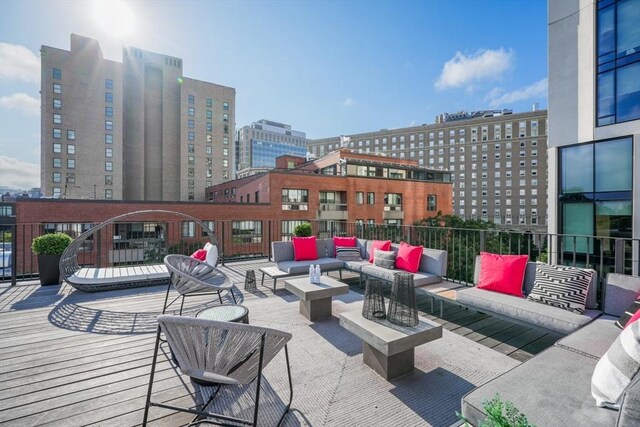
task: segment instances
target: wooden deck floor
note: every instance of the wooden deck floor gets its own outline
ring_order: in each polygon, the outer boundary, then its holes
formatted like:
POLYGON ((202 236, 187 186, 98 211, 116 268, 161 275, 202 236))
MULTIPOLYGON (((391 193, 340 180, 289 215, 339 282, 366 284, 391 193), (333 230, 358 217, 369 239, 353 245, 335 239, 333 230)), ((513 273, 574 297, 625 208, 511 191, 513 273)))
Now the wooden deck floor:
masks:
MULTIPOLYGON (((141 421, 156 328, 155 317, 161 311, 166 289, 162 286, 96 293, 81 293, 68 286, 41 287, 35 282, 14 287, 0 286, 0 425, 138 425, 141 421)), ((431 303, 422 296, 418 302, 422 315, 443 324, 445 328, 517 360, 524 361, 551 345, 559 336, 494 318, 446 303, 443 318, 437 317, 430 311, 431 303)), ((158 365, 156 391, 172 401, 188 400, 167 361, 158 365)), ((270 264, 265 260, 227 264, 224 269, 241 289, 246 271, 270 264)), ((187 423, 190 417, 155 409, 155 425, 178 425, 187 423)), ((210 297, 187 299, 185 312, 192 313, 212 303, 210 297)), ((258 285, 258 291, 242 293, 242 299, 273 297, 272 289, 258 285)), ((345 274, 346 281, 352 284, 352 291, 362 292, 357 283, 345 274)), ((285 295, 284 282, 278 281, 277 295, 285 295)))

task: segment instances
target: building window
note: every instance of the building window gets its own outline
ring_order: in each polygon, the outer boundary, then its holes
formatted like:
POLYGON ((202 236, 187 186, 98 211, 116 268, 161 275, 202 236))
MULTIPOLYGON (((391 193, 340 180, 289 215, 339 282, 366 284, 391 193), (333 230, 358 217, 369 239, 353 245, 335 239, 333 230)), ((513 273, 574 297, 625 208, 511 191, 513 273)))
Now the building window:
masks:
POLYGON ((206 101, 206 106, 208 107, 212 107, 213 101, 211 98, 207 98, 206 101))
POLYGON ((105 79, 105 89, 113 90, 113 80, 111 79, 105 79))
POLYGON ((62 122, 62 118, 61 114, 54 113, 53 116, 53 123, 56 124, 61 124, 62 122))
POLYGON ((211 134, 207 134, 206 137, 206 142, 208 143, 212 143, 212 136, 211 134))
POLYGON ((206 131, 210 131, 209 132, 213 130, 213 126, 211 122, 207 122, 206 125, 206 131))
POLYGON ((223 113, 223 122, 227 122, 229 121, 229 117, 228 113, 223 113))
POLYGON ((106 163, 105 161, 105 171, 113 171, 113 163, 111 161, 107 161, 106 163))
MULTIPOLYGON (((633 181, 632 174, 632 160, 633 156, 632 137, 584 144, 567 147, 560 150, 560 194, 559 199, 560 229, 562 234, 631 238, 632 202, 633 181)), ((580 253, 594 253, 594 244, 585 237, 575 239, 566 239, 564 250, 569 251, 575 250, 580 253)), ((606 239, 601 244, 606 246, 604 252, 613 251, 613 239, 606 239)))
POLYGON ((437 195, 435 195, 431 194, 427 196, 427 211, 436 211, 437 209, 437 195))
POLYGON ((194 141, 195 139, 195 133, 191 131, 189 131, 188 134, 188 140, 190 141, 194 141))
POLYGON ((206 146, 205 149, 206 155, 211 156, 212 154, 212 147, 210 146, 206 146))
POLYGON ((53 158, 52 160, 52 164, 54 168, 60 168, 61 166, 61 159, 59 158, 53 158))
POLYGON ((195 184, 194 180, 188 180, 188 188, 190 189, 194 189, 195 184))
POLYGON ((195 96, 193 95, 188 95, 188 103, 192 105, 195 104, 195 96))
POLYGON ((195 112, 195 111, 194 107, 189 107, 188 110, 188 115, 190 116, 194 116, 195 112))
POLYGON ((402 194, 396 193, 385 193, 384 200, 385 205, 384 210, 387 211, 393 210, 397 210, 402 211, 402 194))
POLYGON ((71 155, 75 155, 75 145, 73 144, 68 144, 67 147, 67 154, 71 155))
POLYGON ((113 117, 113 107, 108 106, 106 107, 105 108, 105 116, 108 117, 113 117))
POLYGON ((229 103, 227 102, 223 102, 223 109, 224 111, 228 111, 229 109, 229 103))
POLYGON ((638 24, 640 20, 640 9, 636 0, 618 0, 614 2, 598 2, 599 9, 597 15, 597 126, 603 126, 633 120, 640 119, 640 111, 637 107, 640 103, 640 56, 638 52, 640 48, 640 32, 638 24))
POLYGON ((113 157, 113 149, 109 147, 108 147, 106 148, 105 149, 105 157, 109 158, 113 157))
POLYGON ((290 189, 282 188, 282 210, 308 210, 308 189, 290 189))
POLYGON ((57 198, 61 197, 61 188, 59 187, 54 187, 52 188, 53 192, 52 196, 55 198, 57 198))
POLYGON ((195 221, 182 221, 182 237, 195 237, 195 221))
POLYGON ((52 78, 56 80, 61 80, 62 78, 62 70, 57 68, 53 68, 52 73, 52 78))
POLYGON ((53 182, 56 183, 60 183, 61 181, 61 173, 59 172, 54 172, 52 178, 53 182))
POLYGON ((70 169, 75 169, 75 159, 67 159, 67 168, 70 169))
POLYGON ((53 87, 53 93, 56 94, 61 94, 62 92, 62 88, 60 84, 55 84, 54 82, 53 87))
POLYGON ((113 103, 113 94, 109 92, 105 92, 105 102, 108 103, 113 103))
POLYGON ((188 144, 188 153, 195 153, 195 145, 193 144, 188 144))
POLYGON ((190 129, 194 129, 195 127, 195 123, 193 119, 189 119, 188 122, 188 128, 190 129))
POLYGON ((113 175, 105 175, 105 185, 113 185, 113 175))
POLYGON ((372 205, 376 204, 375 203, 375 193, 373 192, 368 192, 367 195, 367 204, 372 205))
POLYGON ((228 161, 227 159, 223 159, 223 167, 227 168, 228 166, 228 161))
POLYGON ((113 197, 113 190, 111 189, 105 189, 105 199, 112 199, 113 197))
POLYGON ((232 243, 262 243, 262 221, 232 221, 232 243))
POLYGON ((213 118, 212 111, 213 110, 206 110, 206 117, 209 121, 210 120, 213 118))
POLYGON ((59 143, 54 143, 53 146, 53 153, 61 153, 61 144, 59 143))
POLYGON ((355 193, 356 197, 356 204, 364 204, 364 192, 357 192, 355 193))
POLYGON ((54 128, 52 131, 52 137, 56 139, 60 139, 61 137, 61 133, 62 133, 61 129, 54 128))
POLYGON ((106 134, 105 137, 105 143, 108 144, 112 144, 113 142, 113 135, 109 134, 106 134))
POLYGON ((53 108, 56 109, 61 109, 62 107, 62 101, 59 99, 53 99, 53 108))
POLYGON ((67 139, 70 140, 75 140, 75 130, 67 130, 67 139))
POLYGON ((112 129, 113 131, 113 122, 111 121, 105 121, 105 130, 111 131, 112 129))
POLYGON ((188 156, 188 164, 190 165, 194 165, 195 163, 195 157, 193 156, 188 156))
POLYGON ((190 177, 194 177, 195 175, 195 168, 188 168, 188 176, 190 177))

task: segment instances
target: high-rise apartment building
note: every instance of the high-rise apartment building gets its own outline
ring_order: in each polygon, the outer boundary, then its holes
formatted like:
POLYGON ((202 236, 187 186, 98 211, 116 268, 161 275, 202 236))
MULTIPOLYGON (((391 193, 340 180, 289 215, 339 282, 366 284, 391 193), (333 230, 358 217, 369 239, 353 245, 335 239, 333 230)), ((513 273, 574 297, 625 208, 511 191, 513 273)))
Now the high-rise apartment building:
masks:
MULTIPOLYGON (((640 239, 640 2, 636 0, 573 0, 560 2, 548 1, 549 69, 549 113, 550 117, 549 138, 549 231, 553 233, 640 239)), ((568 242, 565 250, 575 250, 582 254, 613 254, 613 239, 607 239, 609 247, 596 247, 585 238, 576 242, 568 242)), ((633 272, 638 275, 640 266, 638 262, 640 250, 636 240, 632 248, 633 272)))
POLYGON ((130 47, 123 48, 123 63, 104 59, 98 41, 72 34, 70 51, 44 46, 41 51, 42 63, 41 175, 43 195, 49 197, 171 201, 188 200, 204 200, 205 188, 230 178, 232 172, 235 107, 235 89, 183 77, 181 59, 130 47))
POLYGON ((276 158, 283 155, 289 155, 305 157, 307 153, 309 141, 305 132, 293 130, 290 125, 263 119, 238 129, 236 143, 236 177, 240 178, 275 168, 276 158))
POLYGON ((440 115, 436 124, 427 124, 405 128, 389 129, 340 137, 312 140, 309 145, 312 155, 322 156, 339 148, 349 148, 357 152, 414 160, 424 167, 449 171, 453 184, 453 214, 468 219, 483 219, 510 228, 522 228, 530 230, 544 230, 546 226, 547 207, 546 192, 547 158, 547 112, 543 110, 514 114, 507 111, 486 111, 481 114, 463 113, 440 115))

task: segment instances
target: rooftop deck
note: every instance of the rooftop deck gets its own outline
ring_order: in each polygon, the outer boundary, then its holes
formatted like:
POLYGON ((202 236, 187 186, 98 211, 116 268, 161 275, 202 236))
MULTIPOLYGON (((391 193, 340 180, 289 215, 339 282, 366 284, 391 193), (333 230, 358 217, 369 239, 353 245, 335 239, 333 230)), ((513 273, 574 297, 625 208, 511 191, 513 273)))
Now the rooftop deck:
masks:
MULTIPOLYGON (((251 292, 242 290, 246 270, 269 265, 267 261, 229 263, 223 267, 237 285, 241 303, 250 308, 250 323, 290 331, 294 337, 290 345, 294 390, 293 410, 285 419, 284 425, 389 425, 390 419, 395 424, 448 426, 455 422, 462 395, 550 346, 559 336, 446 304, 442 318, 433 315, 427 297, 419 297, 418 304, 423 316, 443 324, 445 331, 443 338, 416 348, 416 371, 388 383, 362 364, 361 341, 340 327, 336 315, 362 298, 356 281, 345 274, 345 281, 352 283, 350 294, 335 299, 332 319, 313 323, 298 314, 297 298, 284 290, 284 282, 279 282, 275 293, 265 286, 251 292)), ((13 287, 0 287, 0 425, 136 425, 141 424, 156 330, 155 318, 161 311, 167 286, 162 286, 96 293, 81 293, 67 285, 47 287, 31 282, 13 287)), ((189 406, 191 399, 168 361, 161 355, 154 388, 157 398, 189 406)), ((151 408, 153 425, 182 425, 189 423, 190 415, 151 408)), ((285 378, 276 360, 265 372, 268 386, 277 391, 285 378)), ((217 304, 217 298, 200 297, 185 301, 185 313, 192 314, 207 306, 217 304)), ((269 421, 268 404, 262 419, 269 421)))

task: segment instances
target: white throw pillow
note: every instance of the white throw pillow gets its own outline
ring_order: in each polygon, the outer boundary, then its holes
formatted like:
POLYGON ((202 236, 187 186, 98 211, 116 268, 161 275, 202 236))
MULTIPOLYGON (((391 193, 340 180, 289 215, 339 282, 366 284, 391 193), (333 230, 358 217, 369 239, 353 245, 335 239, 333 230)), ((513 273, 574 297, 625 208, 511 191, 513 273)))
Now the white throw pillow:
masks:
POLYGON ((596 401, 597 406, 619 409, 622 397, 626 389, 640 369, 640 321, 635 321, 624 329, 597 364, 593 374, 591 388, 592 394, 596 401))
POLYGON ((204 248, 207 252, 207 254, 205 260, 208 264, 215 267, 217 264, 219 255, 217 246, 211 244, 211 243, 207 242, 204 247, 204 248))

